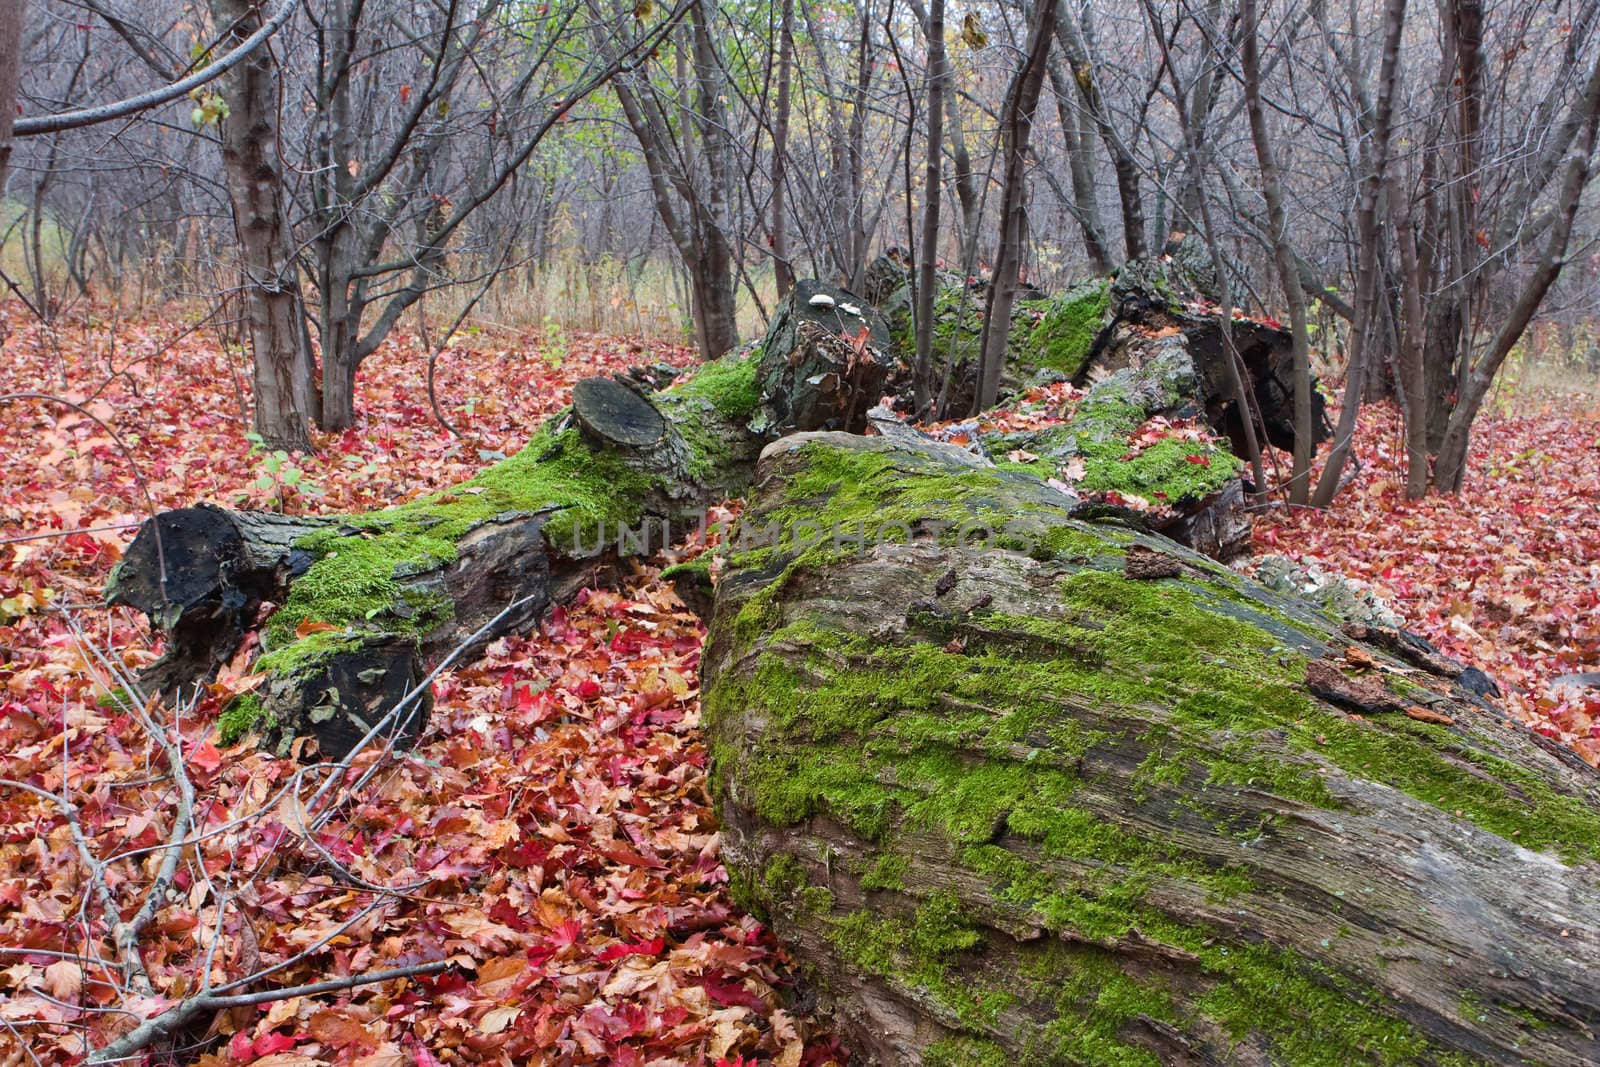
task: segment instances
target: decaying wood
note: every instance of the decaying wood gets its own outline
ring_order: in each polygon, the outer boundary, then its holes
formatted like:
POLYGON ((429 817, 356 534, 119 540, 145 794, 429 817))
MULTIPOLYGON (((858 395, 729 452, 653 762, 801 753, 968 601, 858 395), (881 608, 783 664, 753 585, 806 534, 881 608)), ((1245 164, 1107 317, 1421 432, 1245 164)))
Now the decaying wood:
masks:
POLYGON ((774 437, 789 432, 829 429, 862 432, 867 424, 867 413, 882 393, 894 362, 889 354, 890 339, 883 317, 867 302, 850 291, 802 279, 776 309, 763 342, 759 375, 764 404, 756 425, 761 432, 774 437))
MULTIPOLYGON (((499 492, 470 483, 423 503, 368 515, 312 518, 228 511, 204 505, 167 513, 142 528, 108 589, 109 599, 144 610, 168 636, 166 655, 143 676, 150 687, 168 691, 209 680, 267 620, 257 672, 267 676, 240 708, 259 702, 260 714, 248 719, 282 750, 298 735, 314 734, 324 755, 338 756, 414 687, 443 656, 465 644, 467 655, 500 633, 526 628, 558 601, 602 573, 620 552, 649 552, 695 524, 707 505, 744 491, 761 445, 784 432, 868 428, 868 413, 894 381, 893 341, 883 317, 851 292, 801 280, 777 309, 757 354, 730 357, 677 387, 651 392, 656 376, 588 379, 575 385, 572 406, 508 466, 554 465, 576 480, 600 462, 615 464, 587 499, 574 500, 559 477, 535 494, 512 493, 498 510, 479 508, 465 530, 449 510, 471 494, 499 492), (326 606, 342 596, 340 585, 378 584, 385 594, 358 613, 326 606), (351 578, 333 562, 365 550, 396 563, 351 578), (410 552, 397 542, 447 528, 446 546, 410 552), (741 381, 735 402, 703 385, 741 381)), ((1097 395, 1115 396, 1151 414, 1184 411, 1204 405, 1203 374, 1164 353, 1189 339, 1144 327, 1132 280, 1121 312, 1100 332, 1097 395)), ((1248 541, 1237 483, 1125 520, 1165 531, 1222 559, 1248 541)), ((427 693, 401 732, 407 738, 426 723, 427 693)), ((1050 448, 1067 452, 1079 445, 1065 436, 1050 448)))
MULTIPOLYGON (((746 424, 753 413, 690 385, 651 396, 612 379, 589 379, 575 386, 573 405, 503 467, 560 469, 531 492, 506 493, 499 482, 470 483, 423 502, 360 516, 312 518, 229 511, 205 505, 164 513, 142 526, 107 588, 108 600, 143 610, 167 636, 167 652, 141 678, 150 688, 170 691, 210 680, 277 606, 263 637, 265 654, 254 669, 267 676, 242 705, 260 709, 249 721, 268 743, 286 752, 295 736, 313 735, 323 756, 339 758, 452 651, 470 654, 500 634, 528 628, 551 607, 606 572, 620 555, 659 549, 668 529, 690 532, 709 505, 738 492, 747 481, 762 440, 746 424), (399 561, 353 577, 337 569, 339 556, 383 545, 399 561), (334 604, 371 581, 387 590, 386 598, 358 616, 334 604), (462 530, 452 508, 506 494, 505 510, 479 509, 462 530), (448 559, 427 538, 447 528, 448 559), (593 481, 583 496, 567 492, 568 479, 593 481), (319 595, 307 598, 303 580, 318 583, 319 595)), ((424 690, 396 736, 406 741, 425 724, 430 703, 424 690)), ((722 370, 754 381, 754 365, 731 363, 722 370)))
POLYGON ((1270 592, 1162 538, 1071 520, 1071 500, 1033 478, 976 468, 954 447, 823 434, 792 437, 767 448, 742 522, 757 530, 804 515, 825 526, 841 515, 925 516, 919 539, 757 547, 731 553, 719 581, 701 686, 731 884, 800 960, 807 987, 866 1063, 1521 1064, 1579 1065, 1600 1062, 1600 776, 1491 709, 1401 640, 1359 640, 1295 597, 1270 592), (931 532, 976 514, 1022 516, 1037 525, 1027 543, 962 544, 931 532))

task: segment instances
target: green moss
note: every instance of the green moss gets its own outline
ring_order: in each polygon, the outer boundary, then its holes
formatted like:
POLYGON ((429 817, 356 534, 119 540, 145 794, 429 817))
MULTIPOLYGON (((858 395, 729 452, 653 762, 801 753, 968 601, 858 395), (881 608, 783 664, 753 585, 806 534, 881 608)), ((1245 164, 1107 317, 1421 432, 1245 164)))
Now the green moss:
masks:
POLYGON ((456 560, 458 539, 481 524, 504 516, 555 509, 543 528, 557 551, 594 552, 617 527, 638 522, 641 498, 651 490, 652 478, 631 468, 619 454, 590 449, 571 428, 559 432, 542 428, 521 452, 485 470, 466 484, 393 508, 347 519, 347 525, 315 531, 296 544, 316 558, 307 572, 293 583, 287 600, 268 622, 266 647, 274 653, 296 643, 295 632, 304 620, 347 628, 369 627, 391 633, 426 633, 451 619, 453 604, 447 596, 406 587, 405 580, 456 560))
POLYGON ((760 393, 757 375, 760 360, 758 355, 742 355, 736 352, 700 366, 692 376, 664 392, 663 397, 706 398, 723 418, 735 423, 747 421, 754 415, 760 403, 760 393))
POLYGON ((891 853, 883 853, 877 860, 872 868, 861 879, 862 888, 868 890, 891 890, 902 891, 906 888, 905 876, 910 867, 908 857, 891 853))
POLYGON ((742 887, 744 898, 740 903, 762 914, 770 915, 773 909, 792 909, 803 915, 823 914, 833 907, 833 894, 824 886, 811 884, 804 867, 796 858, 786 853, 779 853, 769 860, 758 884, 742 887))
POLYGON ((285 646, 266 653, 257 660, 254 669, 258 672, 280 675, 293 676, 333 655, 353 649, 362 641, 360 635, 352 631, 321 631, 312 633, 285 646))
POLYGON ((1200 499, 1220 489, 1239 472, 1243 463, 1220 442, 1198 442, 1166 437, 1130 455, 1130 444, 1147 418, 1146 410, 1110 391, 1088 398, 1067 424, 1044 432, 1033 447, 1035 451, 1065 449, 1082 457, 1086 471, 1076 486, 1082 492, 1116 492, 1173 504, 1188 499, 1200 499))
POLYGON ((1016 1000, 1005 990, 991 988, 960 967, 960 955, 979 946, 982 934, 968 919, 955 896, 943 890, 923 900, 911 916, 882 918, 865 911, 853 912, 833 920, 829 938, 837 950, 863 972, 889 980, 892 984, 923 991, 960 1024, 978 1030, 992 1026, 999 1015, 1016 1000))
POLYGON ((690 560, 670 565, 661 571, 661 579, 671 582, 687 580, 709 589, 712 585, 711 570, 712 557, 708 554, 703 554, 690 560))
MULTIPOLYGON (((975 360, 979 357, 983 324, 983 302, 981 297, 964 284, 942 285, 935 295, 933 309, 934 320, 932 353, 935 360, 975 360)), ((916 349, 913 316, 908 313, 897 324, 892 340, 900 352, 909 355, 916 349)))
MULTIPOLYGON (((881 649, 870 638, 824 633, 799 623, 774 636, 811 647, 799 671, 775 657, 764 658, 738 698, 771 710, 782 730, 827 754, 816 761, 772 753, 750 772, 762 816, 786 825, 827 809, 876 840, 896 816, 937 823, 958 842, 990 834, 1013 798, 1032 793, 1062 801, 1069 783, 1047 769, 1072 765, 1089 748, 1082 723, 1071 727, 1079 743, 1060 746, 1061 737, 1032 737, 1038 723, 1071 721, 1070 707, 1086 696, 1101 709, 1159 707, 1185 740, 1177 745, 1166 735, 1143 735, 1149 723, 1136 716, 1146 755, 1144 787, 1257 788, 1324 808, 1335 805, 1317 769, 1323 759, 1354 776, 1385 783, 1528 847, 1574 856, 1600 855, 1600 825, 1581 799, 1558 794, 1535 776, 1471 746, 1447 729, 1405 719, 1379 724, 1354 721, 1313 701, 1304 693, 1304 657, 1252 622, 1207 610, 1195 593, 1176 584, 1130 581, 1117 573, 1085 568, 1060 581, 1062 617, 1045 619, 991 613, 962 623, 925 619, 926 639, 906 648, 881 649), (974 768, 950 765, 944 753, 958 749, 1003 753, 1024 740, 1041 754, 1034 765, 974 768), (1267 730, 1282 739, 1265 748, 1254 738, 1267 730), (940 647, 955 636, 965 643, 959 654, 940 647), (938 795, 920 801, 914 797, 933 782, 938 795)), ((747 603, 734 627, 745 641, 773 626, 771 586, 766 604, 747 603)), ((710 716, 727 706, 730 687, 721 684, 707 698, 710 716)))
POLYGON ((1141 1018, 1168 1023, 1178 1022, 1170 995, 1154 981, 1137 981, 1122 972, 1111 955, 1089 946, 1057 944, 1030 958, 1021 977, 1033 997, 1053 1006, 1058 1016, 1043 1027, 1024 1054, 1024 1063, 1073 1063, 1135 1067, 1159 1067, 1159 1060, 1149 1051, 1123 1041, 1121 1031, 1128 1023, 1141 1018))
POLYGON ((1078 286, 1045 300, 1026 303, 1022 308, 1038 317, 1019 345, 1021 359, 1035 366, 1055 370, 1069 377, 1076 376, 1089 358, 1104 323, 1109 303, 1110 284, 1107 279, 1078 286))
POLYGON ((1284 1064, 1449 1062, 1368 989, 1307 959, 1206 926, 1177 923, 1155 904, 1175 886, 1197 886, 1219 904, 1261 892, 1248 866, 1223 866, 1145 830, 1144 805, 1189 807, 1227 836, 1259 837, 1274 825, 1233 826, 1216 814, 1236 790, 1257 790, 1323 809, 1340 804, 1326 784, 1330 768, 1393 787, 1521 844, 1574 858, 1600 856, 1599 825, 1587 805, 1483 750, 1456 731, 1397 717, 1357 722, 1318 703, 1304 691, 1305 656, 1321 651, 1319 630, 1262 606, 1223 572, 1189 581, 1132 581, 1121 574, 1125 543, 1072 523, 1022 475, 990 470, 925 474, 905 455, 827 450, 812 453, 777 507, 757 515, 884 523, 914 515, 1029 513, 1073 534, 1037 557, 1056 561, 1054 606, 1047 616, 962 611, 964 582, 935 609, 913 611, 891 637, 829 630, 785 607, 780 591, 836 551, 831 547, 748 550, 734 560, 736 583, 757 563, 771 579, 725 625, 747 666, 722 672, 703 700, 718 790, 736 780, 739 802, 776 826, 826 814, 876 846, 876 856, 856 875, 873 896, 873 914, 828 912, 835 947, 855 967, 921 993, 946 1009, 964 1032, 942 1055, 981 1041, 1006 1004, 960 966, 985 937, 955 897, 920 901, 914 914, 895 913, 894 904, 929 883, 917 873, 925 855, 957 862, 1001 911, 1053 934, 1015 951, 1039 955, 1037 987, 1020 995, 1053 1004, 1058 1018, 1039 1029, 1025 1063, 1155 1063, 1127 1027, 1141 1017, 1268 1044, 1284 1064), (1191 959, 1194 978, 1178 990, 1117 964, 1129 937, 1191 959), (729 741, 754 734, 760 746, 729 741))
POLYGON ((995 545, 1034 551, 1042 558, 1065 558, 1106 550, 1105 539, 1085 524, 1064 522, 1066 500, 1044 485, 1038 471, 1014 472, 997 468, 976 468, 957 474, 931 460, 901 452, 844 450, 812 443, 801 447, 808 462, 786 486, 784 503, 755 520, 743 520, 724 550, 731 564, 741 569, 778 569, 779 559, 792 566, 816 565, 879 543, 899 544, 929 539, 948 544, 989 539, 995 545))
POLYGON ((993 1042, 967 1037, 944 1038, 932 1044, 923 1053, 922 1062, 925 1067, 1011 1067, 1011 1055, 993 1042))
POLYGON ((274 722, 274 718, 267 714, 258 696, 253 693, 245 693, 234 698, 218 717, 219 739, 226 745, 232 744, 258 727, 263 730, 270 729, 274 722))
MULTIPOLYGON (((640 501, 652 489, 655 479, 632 468, 620 454, 588 448, 573 428, 554 434, 542 429, 520 453, 487 469, 467 484, 466 490, 484 490, 472 498, 478 502, 469 515, 456 514, 455 521, 475 522, 506 511, 535 511, 555 506, 562 508, 545 525, 546 534, 558 549, 591 546, 604 528, 637 522, 642 512, 640 501)), ((426 519, 432 506, 424 502, 415 505, 426 519)))
POLYGON ((105 693, 96 698, 95 705, 101 708, 115 708, 127 705, 133 700, 132 696, 125 687, 118 686, 110 689, 105 693))

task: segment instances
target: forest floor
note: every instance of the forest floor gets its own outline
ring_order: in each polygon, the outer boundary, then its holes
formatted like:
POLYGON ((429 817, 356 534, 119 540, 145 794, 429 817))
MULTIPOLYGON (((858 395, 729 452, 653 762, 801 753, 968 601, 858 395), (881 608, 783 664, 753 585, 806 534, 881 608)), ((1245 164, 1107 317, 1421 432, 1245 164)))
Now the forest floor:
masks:
MULTIPOLYGON (((446 973, 208 1015, 181 1061, 221 1065, 549 1063, 824 1065, 845 1055, 809 1018, 783 1009, 786 960, 762 927, 728 899, 698 733, 697 671, 702 629, 645 566, 620 590, 591 590, 528 636, 495 641, 482 661, 440 676, 432 735, 323 830, 318 843, 370 882, 414 887, 386 900, 334 878, 292 828, 292 804, 279 795, 295 764, 244 748, 218 748, 213 718, 236 679, 227 679, 181 726, 204 828, 145 943, 155 997, 137 998, 113 988, 78 920, 87 882, 58 803, 0 784, 0 1065, 75 1063, 88 1036, 101 1043, 192 991, 214 939, 213 971, 232 979, 327 943, 259 985, 292 984, 443 959, 461 964, 446 973), (210 877, 245 887, 216 940, 210 877)), ((573 333, 548 357, 535 337, 467 335, 440 360, 439 402, 464 437, 447 435, 430 413, 421 344, 400 334, 362 369, 359 426, 321 441, 317 457, 286 460, 252 451, 244 436, 247 362, 174 316, 40 326, 11 309, 0 393, 48 393, 72 402, 9 400, 0 432, 0 775, 66 797, 100 857, 148 848, 164 839, 172 806, 168 781, 142 772, 146 744, 133 718, 104 703, 110 685, 96 654, 140 666, 156 654, 142 618, 98 606, 105 579, 144 515, 201 500, 298 512, 363 511, 392 505, 453 483, 521 445, 581 377, 648 361, 690 362, 686 348, 573 333)), ((1592 397, 1520 403, 1521 414, 1486 416, 1467 489, 1460 499, 1401 500, 1394 415, 1378 409, 1363 418, 1360 474, 1330 512, 1269 512, 1258 524, 1258 548, 1312 561, 1369 584, 1417 630, 1501 683, 1506 710, 1597 759, 1600 707, 1550 698, 1550 678, 1600 666, 1600 406, 1592 397)), ((133 901, 149 852, 113 865, 112 883, 133 901)))

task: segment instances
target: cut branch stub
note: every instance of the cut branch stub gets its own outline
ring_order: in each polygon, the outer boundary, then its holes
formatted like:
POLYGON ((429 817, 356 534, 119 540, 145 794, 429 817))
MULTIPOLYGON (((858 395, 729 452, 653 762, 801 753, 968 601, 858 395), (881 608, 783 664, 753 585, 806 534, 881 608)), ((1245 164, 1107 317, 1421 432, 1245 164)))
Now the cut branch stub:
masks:
POLYGON ((612 378, 588 378, 577 383, 573 389, 573 417, 587 439, 599 446, 611 445, 634 450, 651 449, 660 444, 667 431, 667 423, 658 410, 636 390, 612 378))
POLYGON ((753 495, 728 543, 702 668, 703 712, 729 884, 792 951, 820 1005, 867 1064, 1467 1064, 1586 1066, 1600 1061, 1600 778, 1571 752, 1553 752, 1456 684, 1348 635, 1307 602, 1269 590, 1165 539, 1072 520, 1070 498, 1019 472, 975 466, 944 447, 820 433, 776 442, 765 451, 753 495), (1354 716, 1337 706, 1351 689, 1391 692, 1385 714, 1354 716), (799 525, 849 531, 849 541, 801 537, 799 525), (994 537, 963 537, 966 524, 987 525, 994 537), (1148 567, 1151 552, 1182 564, 1148 567))

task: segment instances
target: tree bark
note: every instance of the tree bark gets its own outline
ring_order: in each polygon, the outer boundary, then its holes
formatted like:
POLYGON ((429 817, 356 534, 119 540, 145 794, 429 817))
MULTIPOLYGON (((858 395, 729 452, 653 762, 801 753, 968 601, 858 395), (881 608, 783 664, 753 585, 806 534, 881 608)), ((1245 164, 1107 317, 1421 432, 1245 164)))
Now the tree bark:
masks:
POLYGON ((793 28, 794 0, 783 0, 780 12, 776 109, 773 129, 772 164, 772 200, 771 204, 772 246, 777 296, 781 299, 793 288, 795 277, 788 250, 788 220, 786 211, 788 148, 791 113, 791 87, 794 52, 793 28))
MULTIPOLYGON (((312 355, 305 340, 299 278, 287 220, 278 132, 277 69, 269 49, 259 48, 224 77, 221 92, 229 110, 219 123, 226 182, 238 237, 254 370, 254 429, 269 449, 311 452, 310 421, 316 409, 312 355)), ((251 0, 212 0, 212 18, 225 33, 224 46, 236 47, 260 25, 259 6, 251 0)))
POLYGON ((24 44, 25 0, 0 0, 0 192, 5 188, 12 148, 13 128, 16 116, 22 49, 24 44))
POLYGON ((1100 91, 1094 58, 1090 51, 1088 18, 1092 9, 1085 7, 1082 13, 1085 23, 1080 29, 1073 11, 1065 11, 1057 24, 1058 38, 1068 59, 1081 98, 1111 159, 1116 179, 1123 227, 1125 260, 1141 259, 1146 253, 1144 212, 1138 164, 1114 122, 1100 91))
MULTIPOLYGON (((673 242, 690 278, 690 297, 696 344, 704 360, 716 359, 737 345, 736 298, 727 202, 731 164, 720 66, 713 43, 705 3, 696 1, 689 8, 694 83, 680 86, 684 94, 694 91, 696 103, 683 133, 674 132, 684 125, 669 119, 645 72, 629 71, 613 83, 625 117, 644 155, 656 211, 673 242), (697 171, 693 164, 698 153, 704 153, 704 174, 697 171)), ((597 24, 594 31, 597 48, 609 48, 597 24)))
POLYGON ((932 416, 933 398, 934 299, 939 287, 938 272, 941 211, 945 97, 951 80, 945 45, 945 0, 930 0, 925 27, 928 51, 927 121, 923 210, 917 252, 913 318, 916 348, 913 356, 914 396, 918 418, 932 416))
POLYGON ((1526 329, 1565 265, 1568 243, 1590 173, 1591 161, 1600 131, 1600 59, 1595 60, 1578 107, 1585 116, 1582 132, 1570 155, 1553 211, 1555 218, 1538 261, 1483 352, 1475 358, 1466 356, 1457 399, 1452 408, 1433 474, 1435 488, 1446 493, 1458 493, 1464 481, 1471 428, 1502 365, 1526 329))
MULTIPOLYGON (((1361 195, 1357 211, 1358 261, 1355 304, 1351 324, 1345 387, 1333 444, 1312 498, 1315 506, 1327 507, 1340 488, 1343 469, 1352 449, 1376 319, 1378 259, 1380 236, 1378 211, 1388 165, 1396 80, 1405 19, 1406 0, 1388 0, 1385 10, 1383 46, 1372 130, 1372 149, 1362 158, 1367 170, 1361 181, 1361 195)), ((1357 70, 1346 69, 1358 99, 1365 99, 1365 87, 1357 70)))
POLYGON ((1600 1060, 1593 972, 1600 964, 1600 778, 1572 754, 1510 722, 1453 681, 1460 669, 1399 632, 1337 624, 1302 600, 1270 592, 1161 538, 1072 521, 1067 500, 1042 482, 976 466, 964 449, 817 433, 769 445, 720 578, 702 671, 703 712, 730 885, 800 960, 805 990, 867 1064, 1136 1063, 1534 1063, 1575 1067, 1600 1060), (801 519, 847 538, 806 542, 786 534, 801 519))
POLYGON ((1090 269, 1097 275, 1108 275, 1115 266, 1101 219, 1096 182, 1097 161, 1095 156, 1093 123, 1087 108, 1073 106, 1071 101, 1077 94, 1068 88, 1067 78, 1059 63, 1052 59, 1047 67, 1067 153, 1071 190, 1070 208, 1084 240, 1084 250, 1090 269))
POLYGON ((1294 254, 1290 245, 1283 187, 1261 99, 1261 69, 1258 40, 1260 11, 1255 0, 1241 0, 1242 39, 1241 62, 1249 125, 1261 175, 1276 266, 1288 310, 1294 348, 1293 369, 1293 399, 1296 430, 1289 498, 1292 504, 1304 505, 1309 501, 1312 453, 1312 398, 1307 303, 1294 254))
POLYGON ((985 317, 975 412, 986 410, 996 402, 1005 361, 1006 347, 1027 234, 1027 191, 1026 162, 1034 117, 1045 80, 1058 3, 1054 0, 1040 0, 1031 22, 1023 64, 1015 76, 1001 115, 1004 167, 999 237, 985 317))

